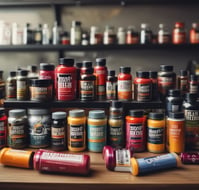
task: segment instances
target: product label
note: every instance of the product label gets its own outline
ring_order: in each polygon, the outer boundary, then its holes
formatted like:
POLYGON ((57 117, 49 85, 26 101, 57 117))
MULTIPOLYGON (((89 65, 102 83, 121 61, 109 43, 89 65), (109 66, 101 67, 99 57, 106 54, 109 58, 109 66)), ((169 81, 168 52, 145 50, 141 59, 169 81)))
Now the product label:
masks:
POLYGON ((160 127, 156 128, 148 126, 148 143, 155 144, 163 144, 164 142, 164 131, 165 133, 164 127, 160 127))
POLYGON ((30 88, 31 90, 31 100, 48 100, 52 95, 52 88, 50 87, 32 87, 30 88))
POLYGON ((109 80, 106 84, 106 99, 110 100, 114 100, 117 99, 117 82, 109 82, 109 80))
POLYGON ((4 147, 5 145, 6 147, 7 142, 6 141, 7 137, 7 133, 6 129, 7 127, 5 121, 0 121, 0 148, 4 147))
POLYGON ((173 89, 175 86, 175 81, 174 77, 158 77, 158 84, 159 92, 160 92, 164 95, 166 95, 168 90, 169 89, 173 89))
POLYGON ((10 82, 7 86, 7 94, 6 95, 8 99, 11 98, 16 98, 16 93, 17 95, 16 90, 17 90, 16 87, 16 82, 10 82))
POLYGON ((132 81, 130 80, 118 80, 118 99, 121 100, 128 100, 132 99, 132 81))
POLYGON ((186 36, 184 32, 180 32, 182 33, 179 32, 177 34, 176 32, 173 36, 173 42, 177 44, 185 43, 186 41, 186 36))
POLYGON ((98 152, 102 152, 103 148, 106 144, 106 125, 102 125, 96 126, 98 125, 92 125, 88 124, 88 149, 91 151, 98 152))
POLYGON ((170 102, 168 102, 167 107, 167 112, 180 112, 182 107, 182 103, 180 101, 179 104, 174 104, 170 102))
POLYGON ((81 79, 80 84, 80 99, 83 100, 94 100, 95 98, 95 81, 82 81, 81 79))
POLYGON ((26 100, 28 97, 28 92, 27 89, 28 91, 28 86, 27 81, 17 81, 17 99, 20 100, 26 100))
POLYGON ((196 83, 194 84, 190 84, 189 87, 189 93, 193 93, 198 94, 199 90, 198 84, 196 83))
POLYGON ((151 84, 135 84, 135 91, 137 91, 137 101, 150 101, 152 96, 152 91, 151 84))
POLYGON ((63 122, 63 125, 62 125, 58 127, 58 126, 53 124, 51 130, 51 140, 52 146, 56 146, 57 147, 61 146, 65 146, 65 122, 63 122))
POLYGON ((106 96, 106 89, 105 85, 97 85, 97 96, 99 100, 99 97, 103 97, 102 98, 106 96))
POLYGON ((70 146, 75 148, 79 148, 84 146, 85 140, 84 135, 85 137, 85 125, 81 124, 79 125, 69 125, 70 130, 69 143, 70 146))
POLYGON ((188 88, 188 80, 186 79, 181 79, 180 82, 180 86, 179 87, 182 92, 187 92, 188 88))

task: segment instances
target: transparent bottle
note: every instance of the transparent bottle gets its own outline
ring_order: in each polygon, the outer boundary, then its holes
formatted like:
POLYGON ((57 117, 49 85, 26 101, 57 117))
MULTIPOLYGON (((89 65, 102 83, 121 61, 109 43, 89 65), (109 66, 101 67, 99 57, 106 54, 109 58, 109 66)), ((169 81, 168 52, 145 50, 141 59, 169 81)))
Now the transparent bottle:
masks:
POLYGON ((124 28, 123 27, 119 27, 118 29, 117 36, 117 43, 120 44, 125 44, 126 42, 126 32, 124 28))
POLYGON ((54 45, 59 44, 60 38, 59 30, 58 25, 56 20, 54 23, 54 25, 52 29, 52 44, 54 45))
POLYGON ((42 25, 40 24, 38 24, 38 26, 34 33, 34 43, 38 44, 42 44, 42 25))
POLYGON ((48 24, 44 24, 42 30, 42 44, 44 45, 48 45, 50 42, 50 33, 49 29, 48 24))
POLYGON ((93 45, 98 44, 102 44, 103 39, 103 35, 102 34, 97 26, 91 26, 90 31, 90 44, 93 45))
POLYGON ((108 24, 105 28, 103 40, 103 43, 104 45, 115 44, 116 40, 116 35, 114 29, 114 27, 112 26, 108 26, 108 24))
POLYGON ((71 45, 80 45, 81 43, 82 32, 81 23, 80 21, 72 21, 72 25, 71 29, 70 40, 71 45))
POLYGON ((147 44, 152 43, 152 32, 150 28, 149 24, 143 23, 141 25, 140 39, 140 43, 143 44, 147 44))
POLYGON ((170 43, 171 39, 171 37, 170 33, 169 33, 166 25, 164 24, 159 24, 158 38, 158 42, 159 44, 163 44, 170 43))

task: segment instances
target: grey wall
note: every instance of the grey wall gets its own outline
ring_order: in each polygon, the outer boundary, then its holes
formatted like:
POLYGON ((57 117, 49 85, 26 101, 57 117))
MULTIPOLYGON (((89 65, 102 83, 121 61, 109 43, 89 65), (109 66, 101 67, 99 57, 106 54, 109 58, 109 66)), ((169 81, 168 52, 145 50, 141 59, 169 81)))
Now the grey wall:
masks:
MULTIPOLYGON (((81 20, 83 28, 89 30, 90 26, 95 25, 99 26, 102 32, 104 30, 104 26, 108 24, 117 27, 121 26, 126 27, 129 25, 135 25, 139 31, 140 29, 140 23, 146 22, 150 24, 154 32, 158 32, 158 23, 166 23, 171 31, 176 21, 182 21, 186 23, 187 32, 189 31, 192 22, 199 22, 199 15, 198 10, 199 6, 179 5, 136 5, 134 6, 128 6, 124 7, 118 6, 99 6, 63 7, 62 22, 64 28, 68 30, 70 29, 72 20, 81 20)), ((185 68, 188 60, 193 59, 198 59, 198 54, 197 50, 177 50, 175 51, 167 49, 165 50, 132 50, 110 51, 112 50, 95 52, 66 52, 65 56, 74 57, 77 61, 86 60, 90 60, 94 61, 95 57, 107 57, 108 67, 114 69, 118 72, 121 65, 131 66, 134 74, 136 70, 159 70, 159 64, 169 64, 174 65, 176 72, 185 68)), ((32 23, 33 27, 36 27, 38 23, 47 23, 52 27, 54 20, 54 15, 51 8, 40 8, 0 8, 0 19, 11 23, 14 22, 20 23, 22 27, 27 22, 32 23)), ((8 71, 15 69, 19 66, 24 67, 28 65, 35 64, 39 65, 40 62, 48 62, 58 64, 58 54, 55 52, 21 52, 17 53, 9 52, 0 52, 0 69, 5 71, 4 77, 6 78, 8 71)))

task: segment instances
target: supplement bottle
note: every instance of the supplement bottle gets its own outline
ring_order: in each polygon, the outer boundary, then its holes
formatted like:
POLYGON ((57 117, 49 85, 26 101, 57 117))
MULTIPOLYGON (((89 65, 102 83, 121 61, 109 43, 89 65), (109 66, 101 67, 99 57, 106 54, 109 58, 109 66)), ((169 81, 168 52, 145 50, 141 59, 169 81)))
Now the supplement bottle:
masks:
POLYGON ((178 90, 179 88, 183 97, 184 95, 184 94, 188 92, 188 72, 185 70, 180 70, 180 74, 177 78, 177 84, 178 90))
POLYGON ((59 44, 60 43, 60 39, 59 28, 56 20, 54 23, 54 25, 52 29, 52 44, 55 45, 59 44))
POLYGON ((92 152, 102 152, 103 148, 106 144, 107 126, 107 119, 104 110, 92 110, 90 111, 89 111, 87 123, 87 130, 88 146, 88 150, 92 152))
POLYGON ((78 109, 74 109, 69 111, 68 122, 68 128, 67 132, 68 136, 68 149, 71 151, 75 152, 80 151, 84 151, 86 148, 86 120, 85 111, 83 110, 78 109))
POLYGON ((139 42, 139 35, 134 26, 128 26, 128 28, 126 34, 126 44, 138 44, 139 42))
POLYGON ((54 72, 55 66, 53 64, 45 63, 40 63, 40 67, 39 76, 40 79, 49 79, 54 80, 54 72))
POLYGON ((61 151, 66 149, 66 139, 67 123, 66 112, 58 111, 57 112, 53 112, 52 115, 51 133, 51 146, 53 150, 57 151, 61 151))
POLYGON ((106 84, 107 74, 106 59, 104 58, 96 58, 96 66, 94 68, 94 73, 96 76, 96 90, 97 88, 96 93, 96 95, 98 100, 105 100, 106 98, 106 84))
POLYGON ((166 126, 164 115, 165 114, 161 113, 150 112, 148 116, 147 125, 148 136, 147 137, 147 148, 149 152, 157 153, 161 153, 165 151, 165 124, 166 126))
POLYGON ((126 32, 124 28, 123 27, 119 27, 118 29, 117 36, 117 44, 120 44, 121 45, 126 43, 126 32))
POLYGON ((15 100, 16 98, 16 91, 17 87, 16 80, 16 71, 12 71, 9 73, 9 77, 7 78, 6 85, 6 99, 11 100, 15 100))
POLYGON ((190 43, 193 44, 198 44, 199 42, 199 24, 195 22, 193 23, 192 24, 192 28, 190 30, 189 35, 190 43))
POLYGON ((108 24, 105 28, 104 34, 103 37, 103 44, 106 45, 115 44, 116 42, 116 37, 117 39, 115 32, 115 28, 112 26, 108 26, 108 24))
POLYGON ((160 71, 158 73, 158 89, 160 94, 160 98, 161 100, 165 100, 165 98, 167 95, 169 89, 174 89, 176 85, 176 75, 174 71, 173 73, 173 66, 169 65, 160 65, 160 71))
POLYGON ((189 87, 189 93, 193 93, 198 95, 199 93, 199 83, 198 76, 196 75, 191 74, 189 78, 188 89, 189 87))
POLYGON ((0 149, 6 146, 7 144, 7 134, 8 136, 7 124, 8 120, 7 122, 7 117, 5 113, 5 109, 4 108, 0 108, 0 149))
POLYGON ((21 149, 27 147, 28 128, 26 112, 24 109, 14 109, 9 111, 8 124, 8 146, 15 149, 21 149))
POLYGON ((49 112, 48 109, 28 109, 28 115, 29 133, 29 146, 32 148, 42 148, 50 146, 51 128, 51 117, 49 112))
POLYGON ((90 45, 101 44, 103 43, 103 34, 102 34, 97 26, 91 26, 90 31, 90 45))
POLYGON ((37 44, 42 44, 42 24, 38 24, 38 26, 34 33, 34 43, 37 44))
POLYGON ((152 32, 148 24, 144 23, 142 23, 141 26, 140 39, 140 43, 143 44, 148 44, 152 43, 152 32))
POLYGON ((132 81, 131 68, 129 67, 122 67, 124 66, 120 67, 120 73, 118 75, 118 100, 122 100, 127 101, 132 99, 132 81))
POLYGON ((126 116, 126 148, 133 148, 133 151, 136 152, 141 152, 145 151, 146 147, 146 117, 144 116, 144 112, 141 110, 130 110, 129 113, 130 114, 126 116))
POLYGON ((2 93, 3 98, 5 99, 6 95, 6 84, 3 78, 3 75, 4 71, 0 70, 0 90, 2 93))
POLYGON ((77 70, 75 66, 74 68, 74 59, 70 58, 60 58, 60 60, 59 67, 58 65, 55 69, 55 83, 56 99, 59 101, 67 101, 76 99, 77 83, 77 70))
POLYGON ((158 72, 156 71, 149 71, 149 78, 151 79, 152 83, 152 100, 156 100, 155 101, 159 100, 158 84, 158 78, 157 80, 158 76, 157 78, 158 72))
POLYGON ((82 30, 81 26, 81 22, 79 21, 72 21, 72 24, 70 36, 70 44, 73 45, 81 45, 82 30))
POLYGON ((186 43, 186 39, 185 24, 182 22, 177 22, 176 21, 175 26, 173 30, 172 39, 173 44, 181 44, 186 43))
POLYGON ((134 100, 141 102, 147 102, 152 100, 152 81, 149 77, 149 72, 137 71, 136 74, 136 78, 134 80, 134 100))
POLYGON ((109 100, 117 100, 117 76, 115 76, 115 70, 109 70, 108 73, 106 83, 106 99, 109 100))
POLYGON ((185 96, 183 104, 183 108, 185 116, 185 123, 186 121, 185 129, 186 139, 185 137, 186 143, 185 141, 186 149, 189 150, 193 150, 191 149, 199 150, 199 107, 197 101, 197 95, 192 93, 186 93, 185 96))
POLYGON ((113 147, 120 147, 120 148, 124 146, 124 123, 122 102, 118 101, 114 100, 116 101, 111 101, 110 105, 109 116, 108 125, 109 123, 108 134, 108 144, 113 147))
POLYGON ((45 23, 42 28, 42 45, 48 45, 50 42, 50 33, 49 29, 48 24, 45 23))
POLYGON ((80 93, 80 76, 82 65, 83 65, 82 62, 77 62, 76 61, 75 66, 77 70, 77 90, 76 97, 78 100, 80 93))
POLYGON ((167 120, 168 136, 169 152, 174 152, 178 154, 179 154, 185 150, 185 120, 184 113, 182 112, 178 112, 172 113, 174 112, 169 112, 169 114, 167 120))
POLYGON ((180 154, 180 157, 183 164, 199 164, 199 153, 197 152, 184 152, 180 154))
POLYGON ((171 42, 171 36, 168 31, 167 26, 166 28, 165 24, 159 24, 158 39, 158 44, 167 44, 171 42))

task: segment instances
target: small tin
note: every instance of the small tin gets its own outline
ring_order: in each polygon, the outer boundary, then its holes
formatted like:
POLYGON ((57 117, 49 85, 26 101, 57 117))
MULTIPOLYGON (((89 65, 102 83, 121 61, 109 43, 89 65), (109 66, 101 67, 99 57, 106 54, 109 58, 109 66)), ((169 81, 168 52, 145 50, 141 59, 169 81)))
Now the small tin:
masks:
POLYGON ((51 172, 64 173, 82 175, 88 175, 90 170, 90 159, 89 155, 81 154, 70 154, 45 150, 39 149, 41 150, 36 151, 35 155, 34 156, 34 169, 38 170, 41 172, 51 172))
POLYGON ((181 153, 180 156, 181 160, 183 164, 199 164, 199 152, 183 152, 185 153, 181 153))
POLYGON ((4 165, 17 167, 24 168, 33 168, 33 160, 34 152, 32 151, 27 151, 14 149, 8 148, 3 148, 0 153, 0 163, 4 165))

